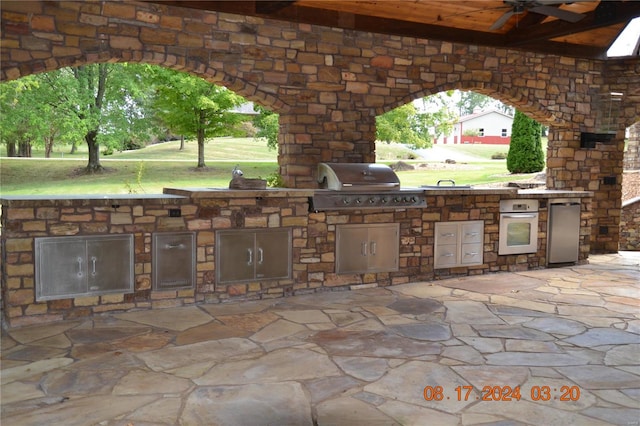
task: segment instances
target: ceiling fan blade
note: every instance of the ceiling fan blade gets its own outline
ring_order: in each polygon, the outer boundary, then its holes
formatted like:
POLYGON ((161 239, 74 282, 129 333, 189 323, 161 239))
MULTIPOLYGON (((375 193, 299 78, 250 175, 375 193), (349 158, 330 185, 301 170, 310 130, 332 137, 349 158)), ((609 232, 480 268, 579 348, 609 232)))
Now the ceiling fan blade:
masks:
POLYGON ((586 15, 561 9, 552 6, 544 5, 536 6, 528 9, 529 11, 540 14, 555 17, 565 21, 575 23, 586 17, 586 15))
POLYGON ((504 13, 501 17, 497 19, 489 29, 492 30, 497 30, 503 27, 508 21, 515 13, 513 10, 504 13))

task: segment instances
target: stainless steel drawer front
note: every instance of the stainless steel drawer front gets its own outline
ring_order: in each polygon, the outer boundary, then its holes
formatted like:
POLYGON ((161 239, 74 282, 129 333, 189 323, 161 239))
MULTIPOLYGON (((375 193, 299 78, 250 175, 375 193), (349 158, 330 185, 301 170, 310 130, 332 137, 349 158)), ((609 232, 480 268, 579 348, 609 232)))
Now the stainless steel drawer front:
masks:
POLYGON ((195 272, 196 268, 195 249, 195 233, 175 232, 177 233, 157 233, 153 235, 153 290, 162 290, 189 289, 195 287, 195 272))

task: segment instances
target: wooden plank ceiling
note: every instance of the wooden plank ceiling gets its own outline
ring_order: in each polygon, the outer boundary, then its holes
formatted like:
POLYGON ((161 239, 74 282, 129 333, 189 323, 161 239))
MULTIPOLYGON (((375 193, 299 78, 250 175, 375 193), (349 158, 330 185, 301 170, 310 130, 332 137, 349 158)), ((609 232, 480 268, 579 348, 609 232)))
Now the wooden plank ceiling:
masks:
POLYGON ((606 52, 631 19, 640 16, 640 1, 632 0, 468 0, 248 0, 226 1, 190 0, 145 0, 152 3, 169 4, 182 7, 224 12, 370 32, 382 33, 470 44, 512 48, 521 50, 588 58, 606 58, 606 52))

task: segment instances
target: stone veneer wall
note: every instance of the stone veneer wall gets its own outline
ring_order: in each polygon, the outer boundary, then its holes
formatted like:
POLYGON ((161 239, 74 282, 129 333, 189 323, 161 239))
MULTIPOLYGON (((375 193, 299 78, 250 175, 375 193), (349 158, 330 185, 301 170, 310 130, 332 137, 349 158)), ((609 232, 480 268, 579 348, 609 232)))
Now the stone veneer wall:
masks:
POLYGON ((474 90, 510 104, 549 127, 547 188, 596 191, 591 245, 594 252, 616 252, 618 245, 621 202, 619 178, 615 185, 603 185, 603 178, 622 175, 624 129, 639 118, 640 58, 593 60, 530 53, 521 51, 369 33, 138 2, 98 1, 92 2, 2 1, 2 35, 0 55, 0 81, 65 67, 108 61, 152 63, 189 72, 221 85, 280 114, 279 157, 280 172, 289 188, 315 188, 316 165, 320 162, 373 162, 375 158, 375 116, 415 99, 451 89, 474 90), (623 92, 614 141, 587 152, 579 148, 580 132, 598 132, 597 109, 602 93, 623 92))
MULTIPOLYGON (((203 302, 217 303, 232 298, 259 299, 333 289, 347 289, 362 285, 382 286, 450 277, 500 271, 519 271, 546 266, 546 200, 541 200, 538 253, 497 257, 498 242, 499 200, 513 195, 465 195, 461 196, 428 196, 428 209, 418 209, 342 212, 308 212, 308 197, 266 197, 187 199, 106 202, 66 201, 13 201, 2 208, 2 300, 5 319, 11 327, 88 316, 104 312, 168 307, 203 302), (35 302, 34 238, 45 236, 94 235, 132 233, 135 241, 135 288, 132 294, 112 294, 35 302), (293 236, 293 279, 287 280, 241 283, 221 286, 215 284, 215 230, 241 228, 271 228, 291 227, 293 236), (396 272, 335 275, 335 226, 342 223, 393 223, 400 223, 400 270, 396 272), (196 232, 197 282, 194 290, 152 291, 152 233, 164 231, 192 231, 196 232), (433 250, 435 221, 481 220, 485 221, 484 264, 467 268, 433 269, 433 250), (169 217, 168 209, 180 208, 182 217, 169 217)), ((584 198, 582 208, 581 248, 580 262, 587 260, 589 249, 590 199, 584 198)))
POLYGON ((633 125, 629 127, 629 135, 627 147, 624 158, 624 170, 640 170, 640 122, 638 122, 633 125))
POLYGON ((619 247, 620 250, 640 251, 640 196, 624 203, 622 207, 620 240, 619 247))

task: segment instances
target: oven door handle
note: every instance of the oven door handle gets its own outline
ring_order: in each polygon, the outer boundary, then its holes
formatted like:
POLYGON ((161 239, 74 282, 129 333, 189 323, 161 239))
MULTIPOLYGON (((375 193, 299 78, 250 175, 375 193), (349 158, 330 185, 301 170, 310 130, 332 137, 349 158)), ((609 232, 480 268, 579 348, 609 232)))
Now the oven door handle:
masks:
POLYGON ((511 218, 515 219, 524 218, 535 218, 539 215, 535 214, 502 214, 501 216, 505 218, 511 218))

